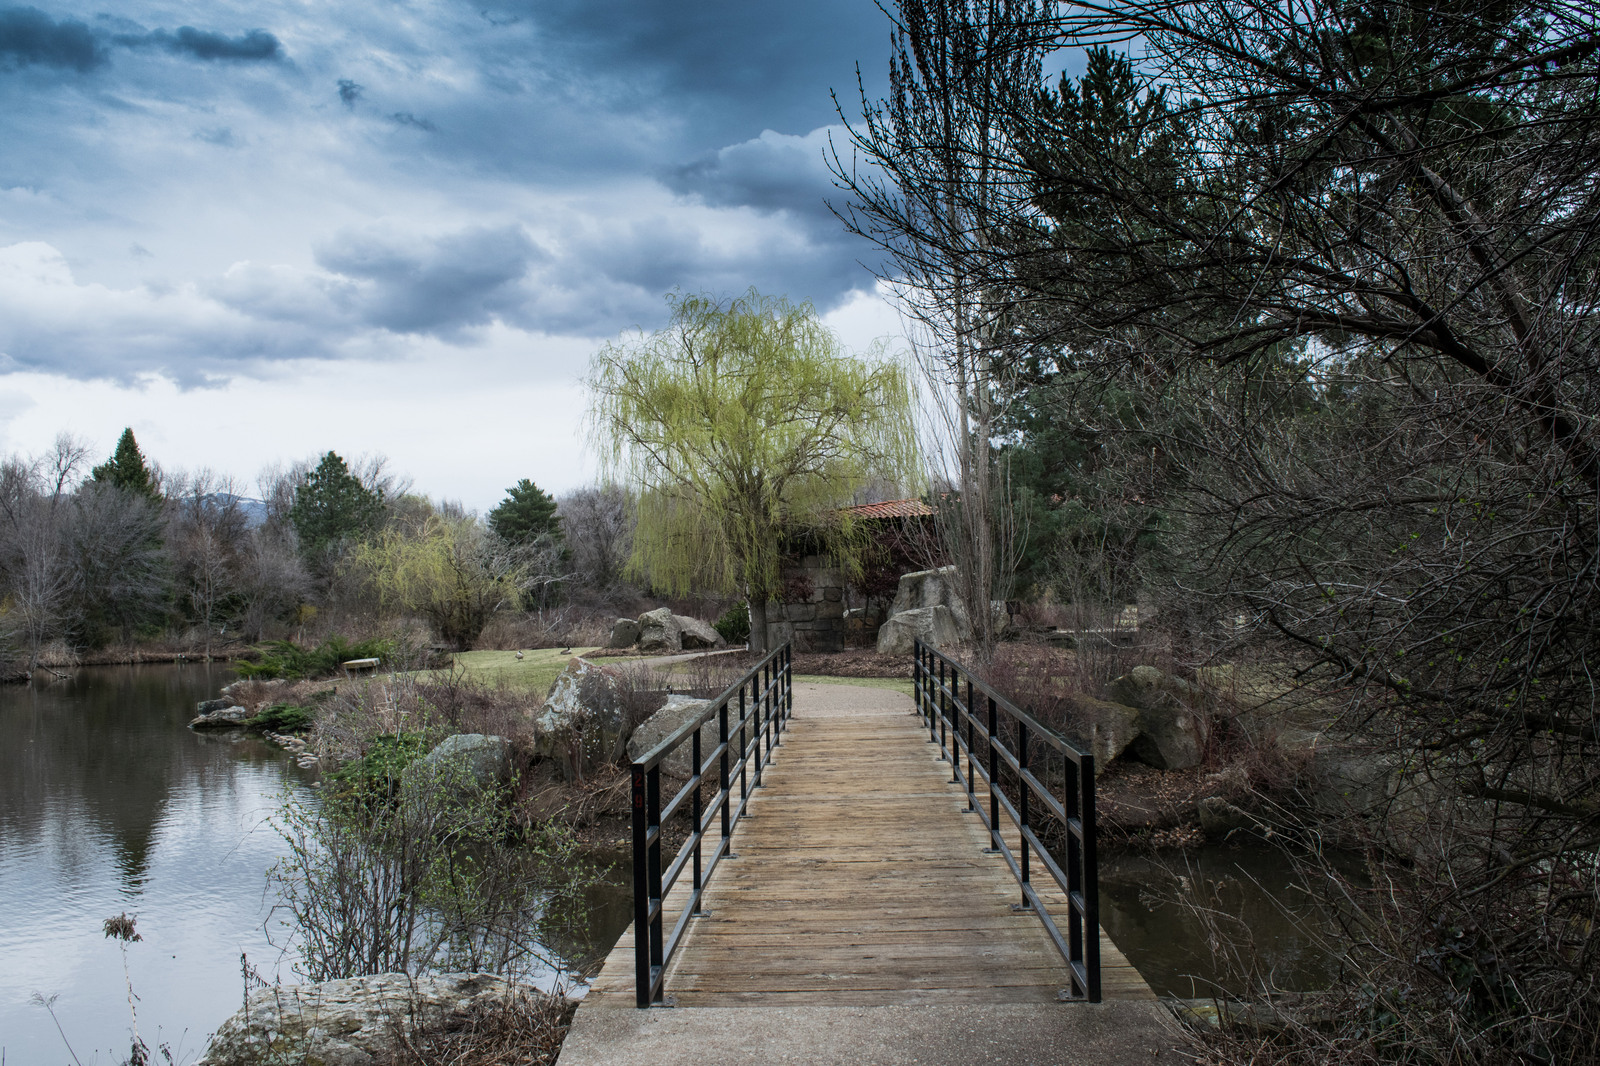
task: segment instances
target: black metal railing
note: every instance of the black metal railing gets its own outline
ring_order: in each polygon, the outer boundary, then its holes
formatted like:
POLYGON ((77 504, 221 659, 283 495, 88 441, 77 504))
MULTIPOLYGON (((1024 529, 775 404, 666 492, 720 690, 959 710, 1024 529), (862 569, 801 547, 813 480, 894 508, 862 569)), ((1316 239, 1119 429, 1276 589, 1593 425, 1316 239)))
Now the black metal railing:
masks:
POLYGON ((739 680, 713 699, 711 706, 631 763, 634 896, 634 928, 638 1007, 645 1008, 662 1000, 665 969, 692 918, 700 913, 704 889, 720 860, 738 857, 729 851, 732 829, 744 813, 753 788, 760 787, 762 768, 769 763, 793 710, 791 645, 787 643, 770 652, 739 680), (664 806, 659 798, 662 763, 686 742, 691 748, 688 779, 664 806), (662 867, 662 826, 687 805, 692 829, 668 867, 662 867), (669 935, 665 935, 665 899, 686 869, 691 871, 692 887, 669 935), (710 752, 703 751, 702 730, 711 721, 717 722, 717 741, 710 752), (719 824, 720 833, 708 860, 701 854, 708 829, 719 824), (706 802, 703 787, 708 769, 715 773, 716 792, 706 802))
POLYGON ((1004 856, 1022 891, 1021 909, 1034 911, 1070 967, 1072 985, 1067 998, 1101 1002, 1094 756, 1042 724, 950 658, 918 641, 914 649, 914 693, 917 709, 928 725, 930 737, 953 767, 953 782, 965 787, 969 811, 975 812, 989 830, 991 850, 1004 856), (1032 884, 1036 860, 1066 896, 1067 930, 1065 936, 1032 884), (1053 821, 1060 840, 1055 853, 1039 836, 1045 818, 1053 821), (1019 843, 1014 853, 1000 827, 1002 810, 1014 825, 1019 843), (976 786, 980 779, 987 788, 987 811, 979 805, 976 786))

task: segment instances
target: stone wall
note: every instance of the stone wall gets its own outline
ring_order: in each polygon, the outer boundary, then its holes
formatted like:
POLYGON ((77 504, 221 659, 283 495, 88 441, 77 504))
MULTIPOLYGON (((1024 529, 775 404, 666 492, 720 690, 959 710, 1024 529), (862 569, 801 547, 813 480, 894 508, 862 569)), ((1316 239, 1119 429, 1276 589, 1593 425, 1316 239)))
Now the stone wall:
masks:
POLYGON ((776 646, 792 638, 797 651, 831 652, 841 650, 844 644, 845 618, 845 577, 825 556, 809 555, 784 570, 785 585, 790 588, 809 588, 809 596, 786 603, 775 602, 768 605, 768 624, 769 646, 776 646))

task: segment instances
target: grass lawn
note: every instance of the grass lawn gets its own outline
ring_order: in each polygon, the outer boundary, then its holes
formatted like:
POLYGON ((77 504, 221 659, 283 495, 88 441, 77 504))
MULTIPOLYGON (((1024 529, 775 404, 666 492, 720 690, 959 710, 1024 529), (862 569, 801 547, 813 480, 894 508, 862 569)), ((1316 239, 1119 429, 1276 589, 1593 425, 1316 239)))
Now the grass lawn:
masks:
POLYGON ((598 649, 575 647, 565 654, 558 648, 524 650, 524 659, 518 661, 515 651, 473 651, 454 654, 453 661, 458 669, 464 670, 467 678, 489 685, 537 691, 541 695, 547 693, 551 685, 573 657, 586 654, 598 649))

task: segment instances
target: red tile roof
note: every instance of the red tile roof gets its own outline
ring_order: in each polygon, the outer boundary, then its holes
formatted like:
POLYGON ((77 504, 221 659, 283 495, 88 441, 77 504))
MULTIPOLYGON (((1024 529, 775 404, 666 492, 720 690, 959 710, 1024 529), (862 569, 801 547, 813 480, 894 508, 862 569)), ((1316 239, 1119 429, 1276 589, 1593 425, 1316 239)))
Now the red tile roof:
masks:
POLYGON ((849 513, 859 518, 900 518, 933 516, 934 510, 921 500, 913 498, 861 505, 844 509, 849 513))

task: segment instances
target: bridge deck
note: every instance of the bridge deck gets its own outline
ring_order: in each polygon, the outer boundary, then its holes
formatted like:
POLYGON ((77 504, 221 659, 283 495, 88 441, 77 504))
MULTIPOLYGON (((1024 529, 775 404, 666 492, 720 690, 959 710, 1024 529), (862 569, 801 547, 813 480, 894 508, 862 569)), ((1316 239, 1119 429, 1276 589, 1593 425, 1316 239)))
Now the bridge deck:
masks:
MULTIPOLYGON (((795 717, 732 839, 738 859, 720 865, 705 895, 706 915, 694 920, 667 973, 665 992, 681 1007, 975 1003, 1018 1004, 1053 1002, 1069 984, 1066 967, 1034 914, 1013 911, 1021 896, 1001 856, 982 854, 988 840, 976 815, 962 812, 967 800, 912 711, 910 698, 888 689, 797 684, 795 717)), ((634 1006, 634 946, 630 928, 607 959, 581 1012, 634 1006)), ((1151 990, 1111 942, 1101 936, 1103 998, 1153 1000, 1151 990)), ((1043 894, 1053 914, 1065 915, 1065 903, 1055 891, 1043 894)), ((669 896, 668 915, 682 910, 669 896)))

